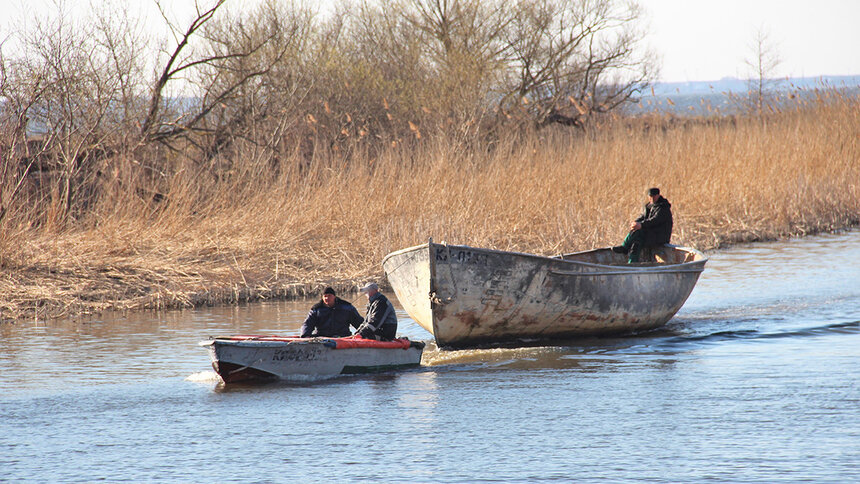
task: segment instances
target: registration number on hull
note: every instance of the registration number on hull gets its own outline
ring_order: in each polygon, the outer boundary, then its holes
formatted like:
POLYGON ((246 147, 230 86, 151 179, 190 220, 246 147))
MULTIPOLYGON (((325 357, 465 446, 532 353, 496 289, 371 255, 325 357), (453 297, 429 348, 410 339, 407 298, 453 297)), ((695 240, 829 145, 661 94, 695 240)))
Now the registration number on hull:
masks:
POLYGON ((309 361, 318 359, 322 353, 322 350, 318 348, 304 348, 294 349, 280 349, 276 350, 272 358, 273 361, 309 361))

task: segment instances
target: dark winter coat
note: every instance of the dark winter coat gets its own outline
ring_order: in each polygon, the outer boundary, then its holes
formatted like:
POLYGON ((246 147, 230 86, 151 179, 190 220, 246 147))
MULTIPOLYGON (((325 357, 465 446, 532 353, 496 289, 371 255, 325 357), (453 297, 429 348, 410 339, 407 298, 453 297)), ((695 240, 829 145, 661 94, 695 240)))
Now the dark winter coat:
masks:
POLYGON ((660 196, 655 203, 648 203, 645 207, 645 212, 635 221, 641 223, 645 246, 652 246, 665 244, 670 242, 673 225, 673 218, 671 210, 671 205, 668 200, 660 196))
POLYGON ((321 301, 314 305, 309 312, 301 328, 301 337, 319 336, 326 337, 344 337, 352 335, 350 326, 357 328, 361 325, 363 319, 353 305, 348 302, 336 297, 333 307, 328 307, 321 301))
POLYGON ((390 340, 395 338, 397 327, 397 320, 394 308, 391 302, 382 294, 378 292, 370 298, 368 302, 366 315, 362 324, 358 331, 364 338, 373 339, 390 340))

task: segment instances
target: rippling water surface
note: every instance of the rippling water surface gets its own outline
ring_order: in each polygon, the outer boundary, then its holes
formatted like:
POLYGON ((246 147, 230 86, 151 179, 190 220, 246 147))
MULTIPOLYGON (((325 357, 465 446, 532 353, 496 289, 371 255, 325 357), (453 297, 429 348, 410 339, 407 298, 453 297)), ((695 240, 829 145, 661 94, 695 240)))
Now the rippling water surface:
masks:
MULTIPOLYGON (((150 314, 133 314, 58 322, 28 322, 0 325, 0 481, 154 481, 189 482, 394 481, 427 482, 643 481, 647 482, 778 481, 860 482, 860 230, 737 248, 714 253, 695 291, 677 316, 662 330, 631 337, 557 342, 549 346, 441 352, 429 344, 421 368, 398 373, 344 377, 313 383, 223 387, 210 367, 207 354, 197 343, 209 336, 236 333, 295 333, 312 301, 267 303, 239 307, 150 314)), ((431 336, 399 310, 401 334, 429 341, 431 336)))

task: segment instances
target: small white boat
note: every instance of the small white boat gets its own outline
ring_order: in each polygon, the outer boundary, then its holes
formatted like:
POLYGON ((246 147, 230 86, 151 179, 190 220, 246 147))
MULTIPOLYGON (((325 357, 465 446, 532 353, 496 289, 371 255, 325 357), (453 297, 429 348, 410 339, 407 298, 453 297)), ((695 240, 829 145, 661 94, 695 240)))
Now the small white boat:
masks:
POLYGON ((207 347, 215 371, 225 383, 274 379, 304 381, 328 378, 343 374, 366 373, 385 371, 419 366, 424 346, 423 342, 401 338, 390 341, 367 340, 359 337, 333 338, 307 338, 283 336, 235 335, 236 336, 214 338, 201 342, 201 346, 207 347))

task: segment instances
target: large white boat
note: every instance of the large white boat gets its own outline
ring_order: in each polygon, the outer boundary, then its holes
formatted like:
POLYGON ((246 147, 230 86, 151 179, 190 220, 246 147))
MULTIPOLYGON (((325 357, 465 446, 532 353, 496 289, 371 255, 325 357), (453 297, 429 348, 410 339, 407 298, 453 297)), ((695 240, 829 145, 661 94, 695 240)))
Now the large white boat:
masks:
POLYGON ((605 248, 551 257, 530 254, 435 243, 431 242, 394 252, 385 257, 382 264, 388 279, 403 307, 416 322, 433 334, 439 347, 462 347, 527 339, 571 338, 580 336, 635 332, 657 328, 673 317, 689 296, 704 268, 707 258, 697 250, 668 244, 642 254, 644 263, 628 264, 626 256, 605 248))

